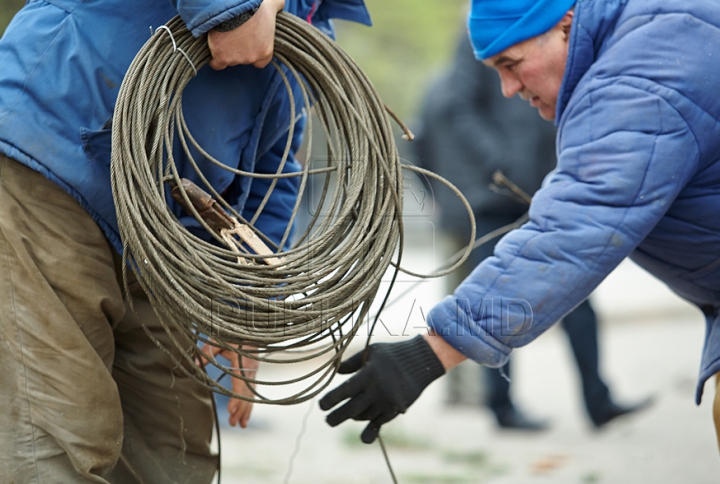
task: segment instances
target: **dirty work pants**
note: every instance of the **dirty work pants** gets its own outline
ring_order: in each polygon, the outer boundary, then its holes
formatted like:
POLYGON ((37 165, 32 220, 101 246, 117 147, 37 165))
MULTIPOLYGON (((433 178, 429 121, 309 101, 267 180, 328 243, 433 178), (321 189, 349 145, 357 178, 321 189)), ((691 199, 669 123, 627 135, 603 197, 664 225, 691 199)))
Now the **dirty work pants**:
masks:
POLYGON ((128 308, 118 280, 119 261, 95 222, 74 199, 45 177, 0 154, 0 483, 26 484, 115 483, 127 484, 210 483, 219 463, 210 449, 213 419, 209 392, 182 374, 168 356, 152 342, 141 326, 140 319, 160 340, 168 341, 137 281, 130 286, 138 319, 128 308))

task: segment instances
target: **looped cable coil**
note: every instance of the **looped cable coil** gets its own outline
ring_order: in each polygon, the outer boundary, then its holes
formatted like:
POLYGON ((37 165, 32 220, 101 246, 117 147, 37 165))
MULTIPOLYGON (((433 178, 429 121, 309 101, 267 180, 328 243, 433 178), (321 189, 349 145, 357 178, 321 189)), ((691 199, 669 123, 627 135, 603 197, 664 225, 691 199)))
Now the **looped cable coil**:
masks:
MULTIPOLYGON (((176 368, 217 392, 252 401, 276 404, 300 403, 314 397, 331 381, 344 351, 367 318, 383 277, 390 271, 393 282, 399 270, 403 245, 402 202, 403 185, 402 168, 386 108, 362 71, 332 40, 302 20, 283 12, 277 18, 274 66, 284 82, 290 101, 289 119, 296 120, 296 98, 289 79, 295 80, 307 109, 313 108, 326 138, 327 166, 311 169, 309 162, 300 173, 285 173, 295 122, 291 122, 284 155, 275 174, 245 173, 211 157, 193 138, 182 115, 182 94, 186 85, 211 58, 205 36, 195 39, 177 17, 158 30, 136 56, 122 83, 113 118, 111 176, 120 233, 124 245, 123 266, 126 290, 129 269, 133 271, 174 344, 182 350, 176 368), (216 233, 193 208, 193 215, 215 239, 215 243, 204 242, 181 225, 168 206, 168 184, 179 188, 183 199, 189 203, 172 151, 176 137, 206 190, 238 225, 246 226, 274 252, 272 262, 246 246, 235 230, 216 233), (209 363, 230 375, 258 385, 303 384, 289 395, 272 399, 256 390, 253 399, 233 393, 211 378, 196 363, 199 343, 208 344, 260 361, 295 363, 312 361, 314 369, 293 379, 260 381, 253 372, 227 366, 212 358, 209 363), (299 177, 299 195, 291 216, 295 220, 310 176, 322 177, 322 191, 315 215, 292 249, 282 250, 291 235, 292 221, 277 246, 254 227, 280 177, 299 177), (271 179, 269 190, 253 217, 246 221, 203 177, 201 166, 217 165, 238 176, 271 179), (192 152, 200 152, 205 159, 195 161, 192 152)), ((462 264, 471 251, 469 246, 461 260, 437 276, 446 274, 462 264)), ((312 140, 312 122, 308 115, 307 136, 312 140)), ((463 198, 471 219, 473 212, 463 198)))

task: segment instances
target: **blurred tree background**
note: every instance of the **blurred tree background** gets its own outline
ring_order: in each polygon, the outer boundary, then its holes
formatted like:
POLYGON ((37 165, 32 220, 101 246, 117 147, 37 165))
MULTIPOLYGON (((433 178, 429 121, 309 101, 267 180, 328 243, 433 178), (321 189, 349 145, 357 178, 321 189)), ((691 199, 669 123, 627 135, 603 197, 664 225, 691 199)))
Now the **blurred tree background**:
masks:
POLYGON ((25 4, 25 0, 0 0, 0 35, 3 33, 7 25, 17 10, 18 10, 25 4))
POLYGON ((450 63, 458 37, 465 31, 464 21, 469 4, 469 0, 365 0, 373 20, 372 28, 345 22, 336 22, 338 41, 363 69, 379 91, 384 100, 404 121, 409 122, 417 115, 421 99, 431 79, 450 63))
MULTIPOLYGON (((387 104, 405 121, 410 121, 417 113, 421 98, 430 80, 449 62, 457 38, 464 29, 464 16, 469 4, 468 0, 365 0, 375 25, 371 28, 340 21, 336 22, 339 42, 366 72, 387 104)), ((0 0, 0 33, 4 32, 5 28, 16 11, 24 5, 25 0, 0 0)))

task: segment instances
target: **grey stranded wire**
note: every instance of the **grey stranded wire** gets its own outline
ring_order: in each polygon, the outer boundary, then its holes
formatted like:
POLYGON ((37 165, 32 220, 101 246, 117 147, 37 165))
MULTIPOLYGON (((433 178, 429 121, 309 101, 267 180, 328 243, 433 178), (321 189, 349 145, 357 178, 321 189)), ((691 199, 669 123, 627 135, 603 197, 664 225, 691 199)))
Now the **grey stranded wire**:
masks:
MULTIPOLYGON (((210 59, 206 37, 194 38, 178 17, 158 29, 133 60, 121 86, 113 119, 111 178, 120 234, 123 244, 123 274, 127 291, 127 269, 137 276, 172 343, 181 350, 179 359, 148 332, 149 336, 174 359, 178 370, 216 392, 253 402, 293 405, 315 397, 331 382, 345 350, 367 317, 384 275, 390 270, 392 282, 382 300, 385 305, 401 265, 403 246, 402 204, 403 172, 386 109, 369 80, 346 53, 320 31, 290 14, 280 13, 277 21, 274 65, 290 97, 290 120, 296 120, 295 101, 300 95, 307 110, 312 106, 327 140, 327 165, 290 174, 285 170, 295 123, 288 127, 288 141, 277 173, 261 174, 234 169, 209 155, 192 137, 182 113, 182 93, 186 85, 210 59), (178 141, 188 163, 196 169, 198 182, 238 224, 247 225, 279 258, 272 263, 249 249, 235 235, 215 233, 193 208, 193 215, 216 240, 212 244, 195 237, 182 226, 168 206, 168 182, 174 182, 188 203, 172 149, 178 141), (282 250, 292 231, 292 220, 277 246, 252 226, 265 208, 278 178, 299 177, 299 196, 291 214, 295 220, 310 176, 323 178, 319 208, 308 229, 293 249, 282 250), (254 373, 212 359, 208 362, 227 374, 251 384, 293 387, 288 395, 273 399, 255 390, 253 398, 236 394, 205 374, 195 362, 199 343, 209 344, 261 362, 282 363, 312 362, 313 370, 285 380, 259 380, 254 373), (249 221, 244 218, 206 181, 201 168, 216 166, 243 177, 271 179, 269 192, 249 221), (298 86, 294 91, 290 79, 298 86)), ((464 202, 472 223, 472 241, 476 229, 469 204, 456 189, 446 182, 464 202)), ((438 276, 458 268, 472 251, 470 246, 458 262, 438 276)), ((308 116, 308 138, 312 139, 312 122, 308 116)))

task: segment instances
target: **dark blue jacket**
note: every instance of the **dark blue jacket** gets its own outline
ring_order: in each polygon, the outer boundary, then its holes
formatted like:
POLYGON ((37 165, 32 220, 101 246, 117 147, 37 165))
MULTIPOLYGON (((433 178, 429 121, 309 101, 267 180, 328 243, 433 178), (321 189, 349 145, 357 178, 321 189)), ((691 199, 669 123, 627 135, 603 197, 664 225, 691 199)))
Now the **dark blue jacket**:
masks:
MULTIPOLYGON (((122 250, 110 185, 110 122, 120 84, 131 61, 153 30, 179 13, 195 37, 201 35, 220 23, 259 5, 259 0, 31 0, 14 18, 0 41, 0 152, 40 172, 76 198, 102 228, 117 251, 122 250)), ((183 99, 185 117, 194 136, 213 156, 234 168, 265 173, 276 172, 285 145, 291 121, 298 122, 292 153, 299 146, 304 118, 290 120, 289 98, 279 75, 271 65, 262 70, 245 65, 218 71, 204 67, 187 87, 183 99)), ((327 32, 332 32, 330 17, 370 23, 362 0, 286 0, 286 10, 314 23, 327 32)), ((226 171, 202 164, 202 168, 217 191, 222 192, 239 211, 250 218, 266 193, 267 181, 238 177, 226 171)), ((296 196, 298 179, 282 178, 255 226, 277 242, 285 230, 296 196)), ((297 171, 299 166, 292 155, 284 171, 297 171)), ((183 176, 193 177, 180 159, 183 176)), ((194 221, 185 216, 182 222, 193 226, 194 221)))
POLYGON ((720 370, 720 180, 720 61, 720 3, 711 1, 691 2, 676 0, 579 0, 576 5, 567 65, 557 107, 558 137, 558 166, 532 201, 529 223, 506 236, 496 247, 495 257, 485 260, 451 295, 429 312, 429 323, 454 347, 472 359, 495 366, 504 364, 512 348, 526 345, 581 302, 628 255, 684 298, 702 307, 708 316, 708 335, 704 349, 697 395, 698 402, 705 379, 720 370))

